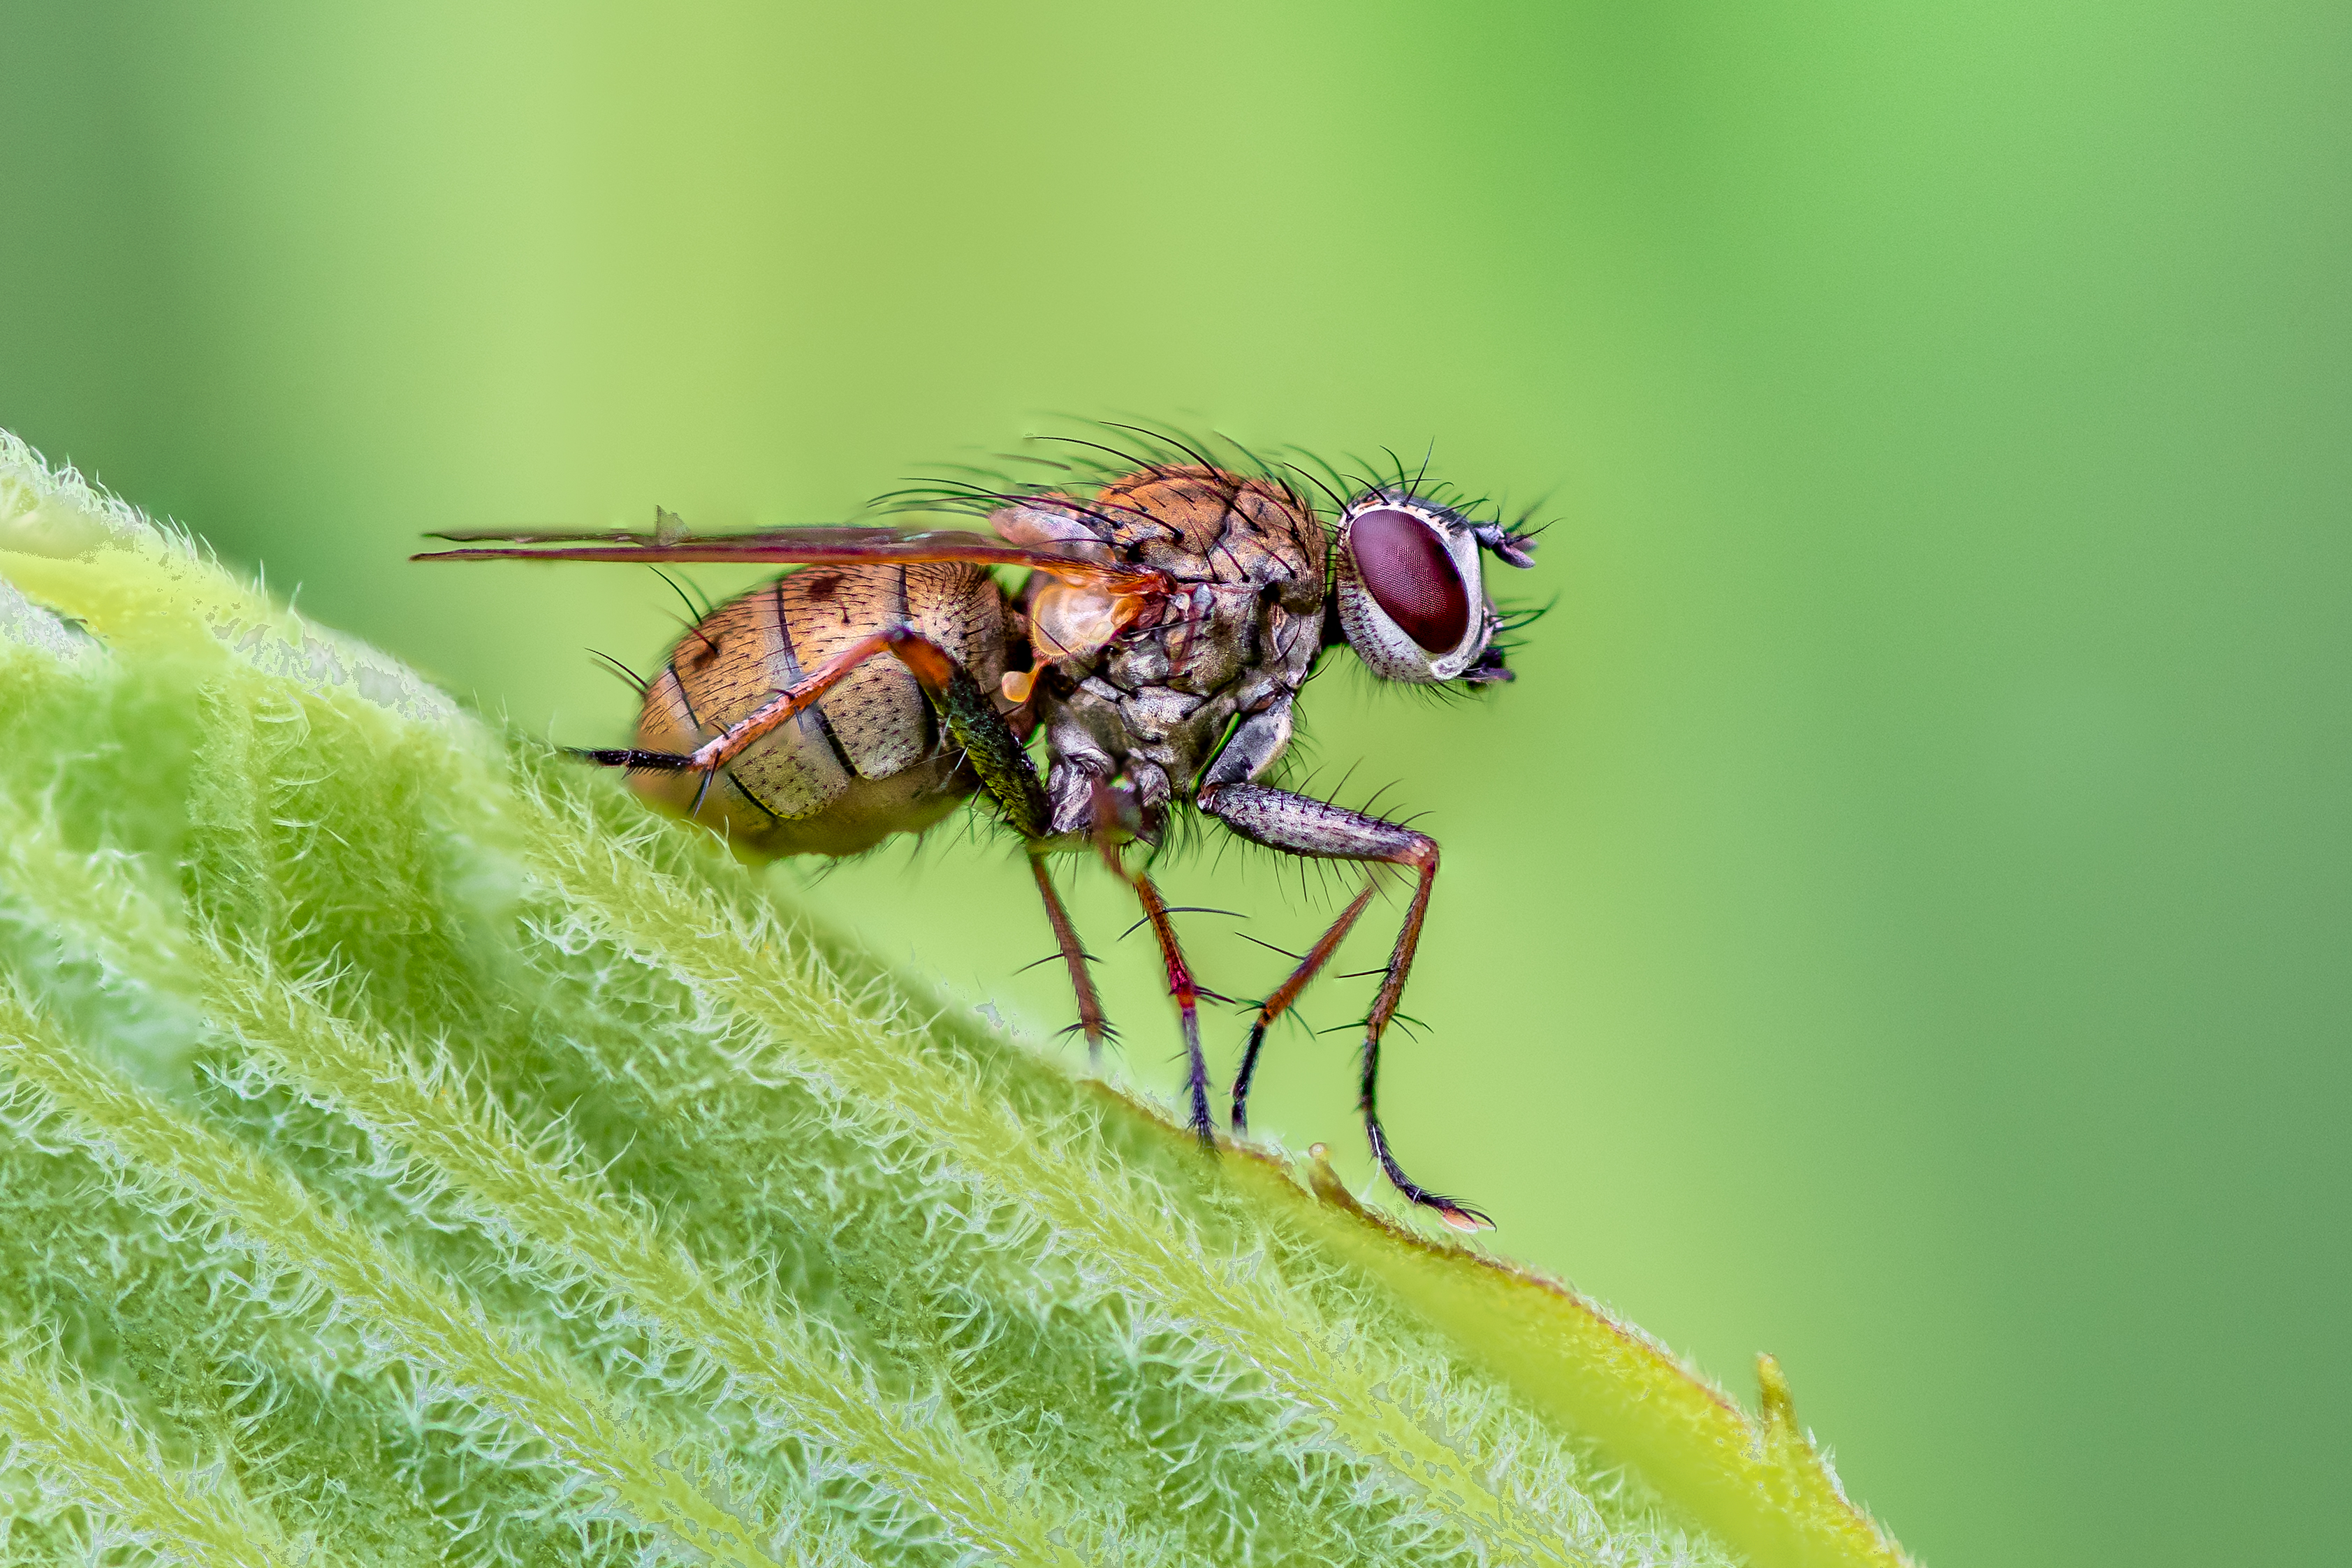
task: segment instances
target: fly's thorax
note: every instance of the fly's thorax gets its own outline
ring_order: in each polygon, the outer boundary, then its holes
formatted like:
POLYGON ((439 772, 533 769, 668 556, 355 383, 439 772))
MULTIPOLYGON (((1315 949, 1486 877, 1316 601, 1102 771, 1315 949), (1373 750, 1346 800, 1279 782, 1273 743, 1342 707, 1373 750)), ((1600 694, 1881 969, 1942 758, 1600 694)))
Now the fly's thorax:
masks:
POLYGON ((1051 491, 1028 496, 991 514, 992 529, 1011 544, 1054 547, 1084 559, 1150 566, 1183 583, 1282 583, 1320 601, 1329 538, 1324 524, 1304 500, 1276 481, 1194 465, 1155 467, 1127 476, 1087 498, 1051 491))
POLYGON ((1054 584, 1034 585, 1028 596, 1034 648, 1055 670, 1042 708, 1052 763, 1049 789, 1057 831, 1074 831, 1089 820, 1093 778, 1115 780, 1148 812, 1189 795, 1234 717, 1286 703, 1302 684, 1320 645, 1328 535, 1311 507, 1277 483, 1202 467, 1162 467, 1132 475, 1105 487, 1089 501, 1042 497, 997 515, 1004 537, 1097 544, 1113 558, 1155 568, 1175 580, 1175 589, 1096 647, 1061 657, 1048 632, 1087 607, 1054 584))
MULTIPOLYGON (((1322 602, 1283 593, 1280 585, 1193 584, 1166 602, 1156 623, 1133 628, 1091 657, 1058 663, 1043 709, 1054 772, 1072 770, 1129 782, 1141 804, 1154 807, 1189 795, 1235 717, 1285 707, 1301 686, 1319 648, 1322 602)), ((1062 820, 1066 811, 1083 811, 1086 785, 1063 779, 1055 791, 1057 826, 1066 831, 1076 824, 1062 820)))
MULTIPOLYGON (((1124 691, 1159 685, 1203 696, 1224 690, 1259 665, 1303 674, 1320 635, 1328 537, 1310 506, 1274 481, 1200 466, 1147 469, 1104 486, 1089 503, 1046 497, 999 514, 998 529, 1008 537, 1091 542, 1087 548, 1165 572, 1175 591, 1148 606, 1094 657, 1070 661, 1073 678, 1098 672, 1124 691)), ((1066 591, 1052 584, 1032 591, 1033 602, 1051 605, 1035 620, 1058 623, 1075 619, 1066 591)), ((1041 657, 1061 657, 1041 638, 1041 657)))
POLYGON ((1317 601, 1321 599, 1328 535, 1311 507, 1280 483, 1201 466, 1153 468, 1126 477, 1100 490, 1093 507, 1113 541, 1131 558, 1185 581, 1234 584, 1296 583, 1310 587, 1317 601))

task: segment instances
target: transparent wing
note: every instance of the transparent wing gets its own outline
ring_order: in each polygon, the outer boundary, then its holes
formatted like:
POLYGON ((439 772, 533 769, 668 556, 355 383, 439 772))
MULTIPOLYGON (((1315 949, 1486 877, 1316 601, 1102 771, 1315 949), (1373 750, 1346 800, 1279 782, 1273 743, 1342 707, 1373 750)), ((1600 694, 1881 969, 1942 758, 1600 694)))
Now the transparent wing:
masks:
POLYGON ((697 535, 666 527, 653 533, 495 531, 438 532, 429 535, 467 548, 418 554, 415 560, 549 559, 646 562, 715 562, 851 565, 873 562, 960 562, 1021 567, 1045 571, 1066 584, 1123 595, 1170 591, 1173 581, 1156 569, 1088 559, 1073 549, 1013 545, 991 536, 961 529, 919 530, 880 527, 794 527, 730 534, 697 535))

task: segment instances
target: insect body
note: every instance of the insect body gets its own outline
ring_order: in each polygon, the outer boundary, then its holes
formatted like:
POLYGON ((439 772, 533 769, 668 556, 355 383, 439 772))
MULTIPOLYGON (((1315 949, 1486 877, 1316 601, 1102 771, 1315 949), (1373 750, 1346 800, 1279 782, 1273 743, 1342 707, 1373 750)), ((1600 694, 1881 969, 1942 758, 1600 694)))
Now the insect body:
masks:
MULTIPOLYGON (((471 547, 421 558, 780 562, 800 569, 719 607, 681 639, 646 694, 635 747, 581 754, 629 770, 639 790, 763 855, 855 853, 896 832, 922 832, 972 794, 985 794, 1024 841, 1093 1048, 1108 1032, 1085 956, 1046 864, 1057 851, 1098 852, 1133 888, 1157 936, 1188 1050, 1190 1122, 1205 1143, 1214 1136, 1194 984, 1164 902, 1147 871, 1127 864, 1125 846, 1160 844, 1172 810, 1191 807, 1244 838, 1296 856, 1401 867, 1414 877, 1413 894, 1365 1027, 1359 1101, 1373 1154, 1402 1196, 1469 1229, 1486 1217, 1410 1180, 1391 1150, 1376 1108, 1379 1050, 1407 979, 1439 862, 1435 841, 1407 827, 1261 781, 1291 740, 1294 701, 1325 648, 1345 644, 1381 678, 1420 684, 1508 680, 1496 638, 1501 621, 1482 583, 1483 552, 1524 568, 1532 540, 1417 494, 1410 483, 1365 486, 1325 517, 1288 483, 1204 462, 1141 460, 1088 490, 972 490, 992 531, 789 528, 746 534, 447 535, 471 547), (1027 568, 1027 583, 1008 597, 986 568, 1027 568), (1024 745, 1042 727, 1048 764, 1041 779, 1024 745)), ((1232 1092, 1233 1128, 1245 1131, 1247 1093, 1266 1030, 1327 964, 1372 900, 1370 876, 1362 889, 1258 1011, 1232 1092)))

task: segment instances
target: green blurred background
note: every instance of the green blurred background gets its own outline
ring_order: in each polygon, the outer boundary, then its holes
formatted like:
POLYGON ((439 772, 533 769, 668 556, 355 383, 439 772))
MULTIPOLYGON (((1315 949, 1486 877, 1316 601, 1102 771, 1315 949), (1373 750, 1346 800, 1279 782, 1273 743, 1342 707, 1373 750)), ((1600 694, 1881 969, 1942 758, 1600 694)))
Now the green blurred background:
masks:
MULTIPOLYGON (((620 737, 631 702, 583 648, 649 665, 674 630, 670 591, 633 569, 406 566, 426 527, 644 522, 658 502, 703 528, 835 518, 903 476, 1003 447, 1058 415, 1148 414, 1319 449, 1412 451, 1476 490, 1549 501, 1537 594, 1559 596, 1499 694, 1449 706, 1326 680, 1310 703, 1316 761, 1428 813, 1447 864, 1387 1089, 1412 1168, 1495 1210, 1503 1248, 1572 1277, 1749 1394, 1751 1353, 1775 1351, 1853 1490, 1931 1564, 2340 1561, 2352 1515, 2345 1470, 2347 640, 2352 12, 2316 5, 1099 6, 63 5, 1 3, 0 423, 255 565, 315 616, 373 639, 530 731, 580 743, 620 737)), ((1038 1034, 1071 1016, 1041 918, 1006 848, 947 834, 817 879, 782 871, 829 916, 1038 1034)), ((1125 907, 1097 875, 1078 897, 1140 1081, 1171 1090, 1175 1033, 1125 907)), ((1262 1117, 1293 1143, 1328 1137, 1360 1174, 1344 1034, 1276 1038, 1262 1117)), ((1297 947, 1331 900, 1235 856, 1177 868, 1176 900, 1247 910, 1252 934, 1297 947)), ((1208 984, 1256 995, 1280 962, 1203 915, 1187 921, 1208 984)), ((1318 1026, 1360 1009, 1360 979, 1309 1001, 1318 1026)))

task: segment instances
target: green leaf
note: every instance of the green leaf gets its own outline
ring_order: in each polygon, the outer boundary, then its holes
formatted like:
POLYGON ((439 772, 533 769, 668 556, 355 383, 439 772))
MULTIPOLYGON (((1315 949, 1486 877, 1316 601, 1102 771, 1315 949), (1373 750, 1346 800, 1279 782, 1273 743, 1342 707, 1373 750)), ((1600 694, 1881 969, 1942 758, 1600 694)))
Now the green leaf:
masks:
POLYGON ((1900 1552, 1843 1495, 1767 1361, 1760 1421, 1591 1301, 1347 1194, 1321 1159, 1250 1146, 1208 1158, 1155 1110, 971 1027, 794 912, 699 832, 649 816, 612 782, 480 725, 392 660, 303 622, 163 529, 0 435, 0 1535, 9 1561, 360 1562, 1899 1563, 1900 1552))

